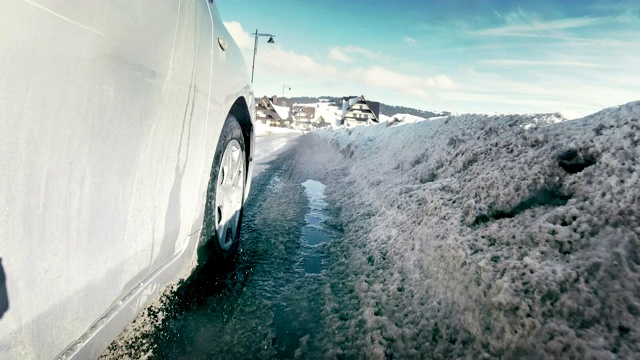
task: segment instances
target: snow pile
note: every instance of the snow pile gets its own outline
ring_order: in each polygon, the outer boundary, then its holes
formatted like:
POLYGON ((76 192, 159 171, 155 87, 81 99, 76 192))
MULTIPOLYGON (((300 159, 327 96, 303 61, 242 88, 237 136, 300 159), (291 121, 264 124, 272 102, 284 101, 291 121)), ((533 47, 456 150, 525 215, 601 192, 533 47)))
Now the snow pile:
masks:
POLYGON ((423 121, 427 120, 425 118, 409 114, 403 114, 399 113, 392 116, 392 119, 397 122, 404 123, 414 123, 423 121))
POLYGON ((393 122, 394 120, 394 118, 390 116, 388 116, 384 114, 380 113, 379 117, 379 121, 380 123, 393 122))
POLYGON ((341 119, 342 109, 325 101, 322 101, 317 103, 303 104, 295 104, 298 106, 315 107, 315 114, 314 119, 318 120, 321 116, 327 124, 333 127, 337 126, 337 121, 341 119))
POLYGON ((520 125, 525 129, 529 129, 533 127, 545 126, 551 124, 567 121, 566 117, 559 113, 553 114, 543 114, 536 116, 534 115, 530 122, 520 125))
POLYGON ((341 164, 333 169, 334 182, 326 182, 328 199, 340 211, 345 233, 344 240, 331 244, 334 262, 326 274, 325 301, 326 328, 330 329, 327 356, 360 357, 365 350, 368 357, 426 358, 632 358, 640 349, 640 101, 604 110, 579 120, 559 122, 564 119, 556 115, 461 115, 396 127, 382 125, 316 132, 313 136, 332 145, 339 153, 341 164))

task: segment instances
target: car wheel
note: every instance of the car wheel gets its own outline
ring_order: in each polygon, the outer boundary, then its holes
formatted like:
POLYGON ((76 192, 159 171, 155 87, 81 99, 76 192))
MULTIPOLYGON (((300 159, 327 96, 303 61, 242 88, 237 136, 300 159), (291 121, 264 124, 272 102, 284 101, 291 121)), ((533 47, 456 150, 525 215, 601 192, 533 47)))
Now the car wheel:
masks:
POLYGON ((232 259, 237 249, 242 220, 242 212, 247 173, 245 144, 242 129, 234 116, 228 115, 222 130, 215 154, 207 192, 207 199, 201 239, 202 243, 199 252, 199 263, 203 263, 209 258, 215 258, 225 260, 232 259))

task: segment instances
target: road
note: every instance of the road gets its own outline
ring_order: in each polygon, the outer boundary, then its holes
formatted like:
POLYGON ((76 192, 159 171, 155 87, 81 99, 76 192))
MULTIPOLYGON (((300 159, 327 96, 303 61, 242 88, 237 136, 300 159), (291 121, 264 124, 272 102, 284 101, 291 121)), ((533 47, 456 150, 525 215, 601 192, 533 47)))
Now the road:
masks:
POLYGON ((269 167, 269 163, 277 157, 283 151, 295 144, 295 140, 300 136, 300 133, 283 133, 279 134, 271 134, 256 137, 256 150, 253 158, 254 160, 253 178, 257 177, 262 172, 269 167))
POLYGON ((233 268, 224 270, 212 263, 206 265, 176 289, 174 293, 162 300, 163 306, 150 318, 162 318, 146 330, 140 332, 127 342, 125 353, 132 357, 148 356, 152 358, 191 359, 215 359, 320 357, 324 331, 322 294, 325 284, 322 273, 330 260, 326 250, 328 245, 341 238, 341 226, 333 210, 325 200, 323 181, 327 181, 315 161, 309 161, 314 152, 323 152, 310 136, 293 137, 289 133, 260 138, 257 142, 256 166, 251 193, 246 205, 238 257, 233 268))

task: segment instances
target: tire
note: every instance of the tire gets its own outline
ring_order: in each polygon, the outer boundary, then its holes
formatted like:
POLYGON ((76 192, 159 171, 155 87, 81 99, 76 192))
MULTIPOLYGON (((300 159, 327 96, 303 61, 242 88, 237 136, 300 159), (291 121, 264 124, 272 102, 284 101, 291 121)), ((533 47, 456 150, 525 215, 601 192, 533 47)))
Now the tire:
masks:
POLYGON ((238 246, 242 221, 243 203, 246 184, 247 169, 245 144, 242 129, 234 116, 229 115, 226 119, 217 145, 207 191, 205 211, 201 236, 201 241, 198 251, 198 261, 200 265, 209 260, 225 263, 233 262, 238 246))

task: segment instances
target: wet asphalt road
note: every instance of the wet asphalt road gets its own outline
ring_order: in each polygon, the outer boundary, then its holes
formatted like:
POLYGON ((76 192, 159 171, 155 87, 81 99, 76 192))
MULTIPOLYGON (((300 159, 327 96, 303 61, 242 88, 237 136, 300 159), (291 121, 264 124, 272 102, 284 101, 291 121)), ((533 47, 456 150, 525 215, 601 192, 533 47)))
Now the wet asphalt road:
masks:
POLYGON ((162 318, 150 333, 140 334, 135 342, 143 344, 151 358, 171 359, 320 358, 323 329, 322 317, 324 280, 322 274, 330 259, 325 250, 326 245, 341 238, 340 226, 329 205, 325 202, 322 183, 313 178, 322 178, 304 156, 305 136, 296 140, 298 144, 287 149, 269 164, 269 168, 254 178, 251 192, 245 210, 238 257, 232 266, 224 268, 210 262, 179 286, 172 296, 163 299, 162 318))

